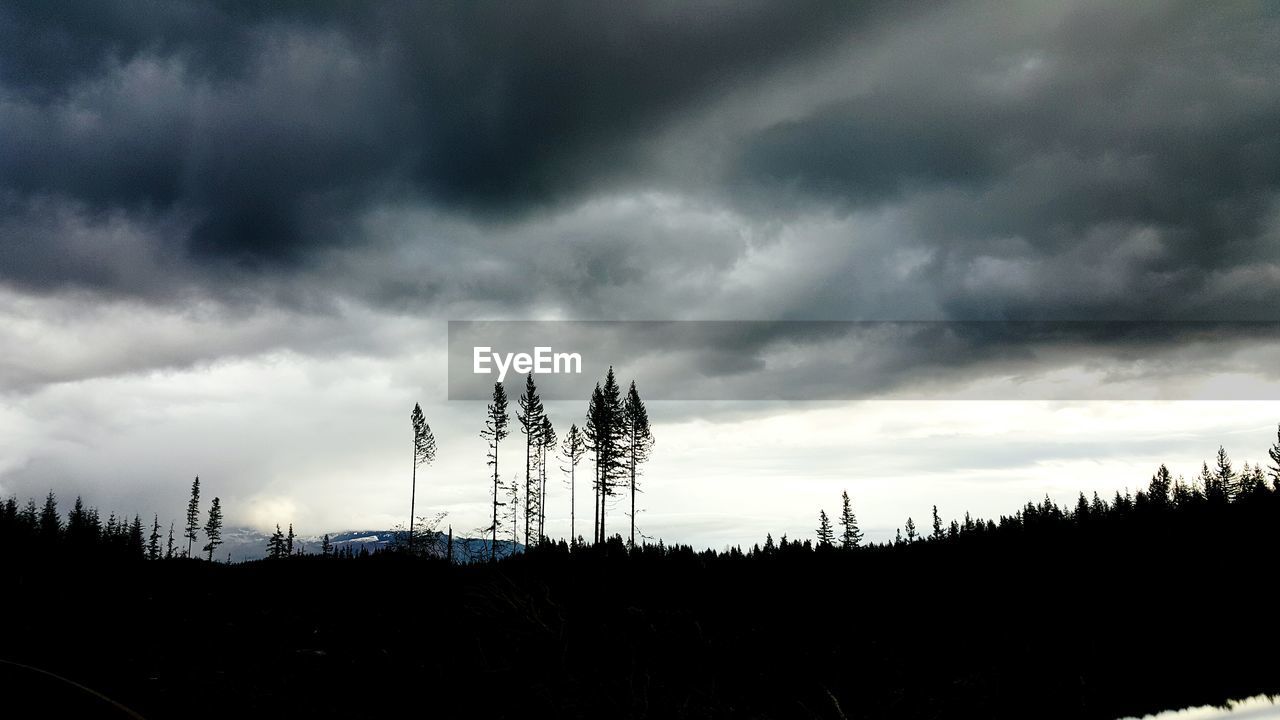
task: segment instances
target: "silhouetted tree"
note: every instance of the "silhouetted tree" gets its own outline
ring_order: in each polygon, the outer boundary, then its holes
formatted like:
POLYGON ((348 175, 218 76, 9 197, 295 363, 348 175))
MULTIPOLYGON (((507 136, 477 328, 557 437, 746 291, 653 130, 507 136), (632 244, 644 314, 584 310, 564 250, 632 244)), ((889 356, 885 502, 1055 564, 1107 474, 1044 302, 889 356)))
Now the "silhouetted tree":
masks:
POLYGON ((1220 445, 1216 458, 1215 479, 1220 489, 1224 500, 1228 501, 1232 500, 1239 495, 1238 477, 1233 470, 1231 462, 1225 451, 1224 447, 1220 445))
POLYGON ((1271 460, 1271 465, 1267 467, 1272 479, 1272 484, 1273 488, 1276 492, 1280 492, 1280 426, 1278 426, 1277 433, 1277 441, 1272 447, 1268 449, 1268 454, 1271 460))
POLYGON ((631 504, 629 546, 634 548, 635 533, 637 481, 640 465, 648 460, 654 441, 646 408, 638 393, 635 382, 632 380, 623 407, 623 425, 625 437, 626 455, 626 466, 629 473, 629 488, 631 504))
POLYGON ((942 539, 943 535, 942 525, 936 504, 932 508, 932 532, 931 539, 936 540, 942 539))
POLYGON ((819 515, 819 525, 817 531, 817 543, 819 547, 832 547, 834 544, 834 533, 828 517, 824 510, 820 510, 819 515))
POLYGON ((496 541, 499 522, 498 509, 502 504, 499 499, 500 487, 498 460, 498 452, 500 441, 507 437, 509 418, 507 410, 508 402, 502 383, 498 382, 494 386, 492 401, 488 404, 485 429, 481 433, 481 437, 488 441, 487 464, 493 467, 492 482, 492 514, 490 560, 496 559, 496 541))
POLYGON ((278 559, 282 557, 286 554, 285 541, 284 536, 278 523, 275 531, 270 538, 268 542, 268 556, 273 559, 278 559))
POLYGON ((322 539, 322 555, 327 556, 331 554, 333 547, 331 541, 330 536, 327 532, 322 539))
POLYGON ((917 540, 918 536, 916 525, 911 517, 908 517, 905 526, 905 531, 906 541, 908 544, 913 543, 917 540))
POLYGON ((554 452, 557 435, 549 418, 544 413, 539 436, 538 451, 539 455, 538 461, 540 490, 538 528, 538 535, 540 539, 545 537, 545 526, 547 495, 546 481, 547 477, 546 451, 550 447, 554 452))
POLYGON ((188 541, 187 557, 190 557, 193 545, 197 538, 197 533, 199 529, 199 478, 197 475, 193 482, 186 517, 186 521, 185 536, 188 541))
POLYGON ((288 531, 285 540, 285 555, 292 556, 294 548, 295 533, 291 522, 288 527, 288 531))
POLYGON ((143 531, 143 527, 139 516, 135 514, 135 517, 129 526, 127 538, 127 551, 129 559, 143 559, 145 556, 145 548, 143 531))
POLYGON ((432 462, 436 454, 436 441, 429 425, 426 421, 420 405, 416 403, 411 413, 411 422, 413 434, 413 460, 411 494, 411 509, 408 530, 408 546, 412 552, 416 493, 416 472, 418 467, 432 462))
POLYGON ((568 463, 568 467, 564 468, 569 474, 569 485, 571 501, 571 523, 570 542, 576 545, 576 494, 575 481, 576 467, 580 461, 585 451, 585 439, 575 423, 570 428, 564 439, 561 451, 564 458, 568 463))
MULTIPOLYGON (((1171 499, 1170 492, 1172 485, 1172 477, 1166 466, 1163 463, 1152 477, 1148 487, 1147 494, 1149 500, 1156 509, 1165 509, 1170 503, 1171 499)), ((1083 500, 1083 492, 1080 499, 1083 500)))
POLYGON ((171 520, 171 523, 168 534, 165 558, 170 559, 174 558, 175 544, 175 525, 171 520))
POLYGON ((517 419, 526 438, 526 450, 524 514, 524 538, 526 546, 531 542, 530 528, 532 521, 535 531, 540 512, 539 504, 541 499, 540 482, 533 477, 533 466, 537 457, 536 453, 540 442, 544 409, 530 372, 526 377, 525 390, 518 399, 517 419))
POLYGON ((586 428, 586 437, 595 457, 597 479, 598 513, 597 543, 604 542, 608 536, 606 519, 608 498, 615 495, 618 476, 625 466, 625 426, 621 394, 612 366, 609 366, 603 386, 597 386, 589 406, 586 428))
POLYGON ((221 532, 223 524, 223 519, 220 504, 220 499, 216 496, 212 501, 209 511, 208 518, 206 523, 204 529, 208 542, 204 547, 208 554, 208 559, 211 563, 213 554, 218 545, 222 544, 221 537, 221 532))
POLYGON ((39 517, 39 529, 40 537, 47 547, 51 547, 59 541, 62 528, 62 522, 57 507, 57 501, 54 492, 50 489, 39 517))
POLYGON ((598 431, 597 425, 603 421, 602 415, 603 397, 600 385, 598 382, 591 393, 584 429, 584 441, 595 457, 592 485, 593 495, 593 544, 601 543, 600 530, 600 479, 602 466, 600 453, 602 433, 598 431))
POLYGON ((862 537, 862 533, 858 527, 848 494, 845 490, 842 494, 842 507, 840 521, 842 528, 840 540, 841 548, 847 550, 859 547, 862 537))
POLYGON ((160 549, 159 545, 160 535, 160 527, 158 523, 158 513, 153 515, 153 526, 148 540, 147 549, 147 556, 149 560, 158 560, 160 557, 160 549))

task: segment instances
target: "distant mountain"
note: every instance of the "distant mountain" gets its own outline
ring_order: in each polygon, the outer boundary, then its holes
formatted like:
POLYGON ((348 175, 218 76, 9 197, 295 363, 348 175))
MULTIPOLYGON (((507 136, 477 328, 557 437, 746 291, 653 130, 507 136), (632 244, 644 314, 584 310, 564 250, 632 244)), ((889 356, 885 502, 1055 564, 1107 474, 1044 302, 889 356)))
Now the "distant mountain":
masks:
MULTIPOLYGON (((223 529, 223 544, 215 555, 215 560, 226 561, 229 555, 233 562, 266 558, 270 533, 263 533, 252 528, 238 527, 223 529)), ((349 548, 356 552, 366 549, 370 552, 388 548, 395 540, 397 532, 390 530, 349 530, 329 533, 330 541, 336 551, 349 548)), ((472 558, 488 558, 489 540, 480 538, 466 538, 454 536, 455 561, 465 562, 472 558)), ((324 536, 300 536, 295 537, 295 552, 310 554, 320 554, 324 536)), ((496 551, 497 557, 504 557, 513 551, 511 541, 498 540, 496 551)), ((445 544, 445 535, 437 533, 437 541, 442 549, 445 544)), ((516 543, 514 552, 523 552, 523 545, 516 543)))

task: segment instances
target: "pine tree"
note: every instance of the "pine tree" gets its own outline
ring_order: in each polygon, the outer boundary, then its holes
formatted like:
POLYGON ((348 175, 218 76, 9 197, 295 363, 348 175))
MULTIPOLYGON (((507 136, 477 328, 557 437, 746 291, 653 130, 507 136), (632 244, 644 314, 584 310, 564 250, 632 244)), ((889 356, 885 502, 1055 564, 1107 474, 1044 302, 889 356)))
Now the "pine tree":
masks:
POLYGON ((158 513, 153 516, 153 526, 148 540, 147 549, 147 556, 149 560, 158 560, 160 556, 159 539, 160 541, 160 527, 158 523, 158 513))
POLYGON ((411 552, 413 548, 413 535, 415 515, 416 487, 416 472, 419 466, 429 464, 434 460, 436 453, 436 441, 429 425, 426 421, 419 404, 416 403, 411 413, 411 422, 413 433, 413 462, 411 492, 411 509, 408 530, 408 546, 411 552))
POLYGON ((849 550, 859 546, 862 538, 862 534, 857 524, 855 515, 852 510, 850 498, 845 490, 842 494, 842 508, 840 522, 842 529, 840 543, 842 549, 849 550))
POLYGON ((651 429, 646 407, 639 395, 633 380, 623 405, 623 420, 622 425, 624 429, 626 452, 626 466, 629 473, 629 490, 631 503, 629 547, 634 548, 635 534, 637 480, 640 465, 648 460, 655 441, 651 429))
POLYGON ((518 398, 517 419, 526 438, 525 494, 524 517, 524 538, 526 547, 531 544, 530 526, 533 521, 536 531, 536 522, 540 514, 539 502, 541 498, 540 482, 533 478, 533 465, 536 460, 536 450, 540 442, 544 409, 531 373, 526 376, 525 392, 518 398))
POLYGON ((554 452, 557 435, 549 417, 543 414, 538 447, 539 456, 538 460, 540 489, 538 531, 539 538, 544 538, 546 534, 545 527, 547 495, 546 483, 547 479, 546 451, 550 447, 554 452))
POLYGON ((323 537, 322 542, 322 556, 329 556, 332 552, 333 547, 331 541, 329 534, 326 533, 323 537))
POLYGON ((905 526, 906 540, 908 544, 913 543, 917 540, 918 536, 916 525, 911 517, 908 517, 905 526))
MULTIPOLYGON (((1152 477, 1148 487, 1147 496, 1154 507, 1162 509, 1168 506, 1170 502, 1170 491, 1172 484, 1171 474, 1165 465, 1163 463, 1152 477)), ((1080 498, 1083 500, 1083 493, 1080 498)))
POLYGON ((936 540, 942 539, 943 535, 942 525, 938 511, 937 506, 933 504, 932 511, 932 532, 931 539, 936 540))
POLYGON ((50 489, 39 517, 39 531, 42 541, 51 547, 59 541, 62 528, 62 523, 57 507, 57 501, 54 492, 50 489))
POLYGON ((491 403, 487 406, 486 427, 481 433, 481 437, 488 440, 487 464, 493 467, 492 484, 492 515, 490 555, 490 561, 496 559, 496 546, 499 521, 498 509, 502 504, 499 499, 500 495, 500 486, 498 462, 498 452, 500 441, 508 436, 508 400, 502 382, 495 383, 491 403))
POLYGON ((603 422, 603 398, 601 386, 597 382, 590 398, 584 428, 584 438, 587 448, 591 450, 595 458, 592 483, 593 497, 593 544, 598 544, 600 540, 600 522, 601 450, 603 443, 603 433, 598 430, 597 426, 603 422))
POLYGON ((285 543, 284 536, 278 523, 276 529, 268 541, 268 556, 273 559, 278 559, 285 555, 285 543))
POLYGON ((288 556, 293 556, 295 535, 292 523, 289 524, 287 535, 285 539, 285 554, 288 556))
POLYGON ((1230 501, 1239 496, 1238 477, 1234 472, 1230 460, 1225 451, 1224 447, 1220 446, 1216 458, 1215 479, 1221 491, 1224 500, 1230 501))
POLYGON ((141 523, 140 516, 136 515, 129 527, 127 534, 127 548, 128 556, 132 559, 141 559, 145 558, 145 548, 143 531, 143 527, 141 523))
POLYGON ((824 510, 820 510, 819 519, 819 525, 817 531, 817 540, 818 546, 824 548, 834 546, 834 533, 827 515, 824 510))
POLYGON ((191 556, 193 543, 196 541, 199 528, 199 478, 197 475, 192 483, 191 495, 187 509, 186 520, 185 536, 188 541, 187 557, 191 556))
POLYGON ((209 512, 207 521, 204 527, 204 531, 209 542, 204 547, 208 554, 208 560, 212 562, 213 553, 218 545, 222 544, 221 537, 221 532, 223 524, 223 519, 220 504, 220 499, 216 496, 212 501, 209 512))
POLYGON ((571 503, 571 525, 570 540, 571 544, 577 545, 576 522, 576 494, 575 481, 576 467, 580 461, 585 451, 585 439, 576 424, 572 424, 565 438, 561 449, 564 459, 568 462, 569 484, 571 503))
POLYGON ((171 560, 174 556, 175 548, 175 525, 172 521, 168 533, 166 552, 164 557, 171 560))
POLYGON ((1276 443, 1267 451, 1272 463, 1268 468, 1269 473, 1272 478, 1272 484, 1275 491, 1280 492, 1280 426, 1278 426, 1276 443))
POLYGON ((606 519, 608 498, 615 495, 618 476, 625 468, 625 422, 621 394, 612 366, 609 366, 603 387, 598 385, 592 396, 589 406, 585 433, 589 446, 595 456, 598 523, 595 542, 604 543, 607 537, 606 519))

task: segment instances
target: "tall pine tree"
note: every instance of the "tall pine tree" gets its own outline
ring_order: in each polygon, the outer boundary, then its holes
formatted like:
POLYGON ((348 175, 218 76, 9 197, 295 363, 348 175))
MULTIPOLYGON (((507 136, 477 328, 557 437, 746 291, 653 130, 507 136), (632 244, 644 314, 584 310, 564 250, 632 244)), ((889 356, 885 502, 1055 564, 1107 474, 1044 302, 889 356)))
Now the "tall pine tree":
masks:
POLYGON ((629 546, 634 548, 635 539, 637 479, 640 465, 648 460, 655 441, 652 432, 646 408, 638 393, 635 382, 632 380, 623 407, 623 420, 622 424, 625 437, 626 465, 629 475, 628 481, 631 505, 629 546))
POLYGON ((215 497, 212 501, 204 529, 208 542, 204 548, 208 554, 208 559, 211 563, 213 554, 217 547, 222 544, 221 535, 223 520, 219 497, 215 497))
POLYGON ((197 533, 199 529, 199 507, 200 481, 197 475, 193 482, 187 510, 186 519, 185 537, 188 541, 187 557, 191 556, 193 544, 197 538, 197 533))
POLYGON ((818 547, 823 548, 833 547, 835 539, 833 530, 828 517, 824 510, 820 510, 819 517, 819 525, 817 531, 817 539, 818 547))
POLYGON ((842 496, 842 507, 840 521, 842 528, 840 539, 841 549, 849 550, 859 546, 863 535, 858 527, 847 491, 843 491, 842 496))
POLYGON ((408 548, 412 552, 415 514, 416 488, 416 472, 419 466, 429 464, 434 460, 436 453, 436 441, 429 425, 426 421, 419 404, 416 402, 411 414, 411 422, 413 434, 413 462, 411 492, 411 509, 408 530, 408 548))
POLYGON ((531 542, 531 522, 535 531, 540 512, 539 505, 541 498, 540 482, 533 477, 534 465, 537 459, 537 449, 541 444, 542 423, 544 415, 544 409, 531 373, 526 376, 525 390, 518 399, 517 419, 526 438, 525 495, 524 518, 524 539, 527 547, 531 542))
POLYGON ((488 403, 485 428, 480 436, 488 441, 487 464, 492 467, 492 514, 490 560, 496 559, 496 546, 499 521, 498 508, 503 504, 500 500, 500 484, 498 462, 499 457, 498 453, 500 441, 507 437, 509 420, 508 409, 508 400, 502 382, 497 382, 494 387, 491 403, 488 403))
POLYGON ((575 423, 570 428, 564 439, 561 451, 568 465, 567 470, 569 474, 569 485, 571 501, 571 523, 570 542, 571 546, 576 545, 577 541, 576 526, 576 496, 575 479, 576 467, 580 461, 585 451, 585 439, 575 423))

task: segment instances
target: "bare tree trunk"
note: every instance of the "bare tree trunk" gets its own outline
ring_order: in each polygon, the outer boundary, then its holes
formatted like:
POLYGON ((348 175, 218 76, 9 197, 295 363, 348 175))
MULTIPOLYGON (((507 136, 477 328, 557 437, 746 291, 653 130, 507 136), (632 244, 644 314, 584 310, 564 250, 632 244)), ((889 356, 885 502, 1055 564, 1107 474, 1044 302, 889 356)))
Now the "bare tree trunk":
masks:
POLYGON ((531 481, 531 468, 530 470, 531 457, 532 433, 526 433, 526 474, 525 497, 524 540, 527 549, 529 545, 530 537, 530 520, 529 515, 531 495, 532 489, 534 485, 531 481))
POLYGON ((413 457, 413 465, 411 491, 411 507, 410 518, 408 528, 408 549, 412 553, 413 532, 416 495, 416 470, 418 457, 417 452, 416 438, 415 443, 413 457))
POLYGON ((633 445, 630 454, 630 484, 631 506, 630 541, 629 541, 631 549, 634 550, 635 530, 635 496, 636 492, 635 479, 636 466, 634 444, 633 445))
POLYGON ((498 464, 497 441, 495 440, 493 447, 494 472, 493 479, 493 518, 491 548, 490 557, 491 561, 495 560, 496 556, 496 540, 498 524, 498 464))
POLYGON ((540 478, 539 524, 539 538, 545 537, 546 497, 546 451, 545 444, 540 445, 540 461, 539 459, 540 478))
POLYGON ((572 459, 570 460, 571 468, 571 522, 570 545, 571 548, 576 546, 577 535, 576 534, 576 510, 575 505, 576 497, 574 481, 575 481, 575 474, 576 464, 572 459))

